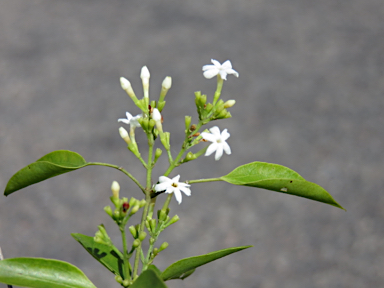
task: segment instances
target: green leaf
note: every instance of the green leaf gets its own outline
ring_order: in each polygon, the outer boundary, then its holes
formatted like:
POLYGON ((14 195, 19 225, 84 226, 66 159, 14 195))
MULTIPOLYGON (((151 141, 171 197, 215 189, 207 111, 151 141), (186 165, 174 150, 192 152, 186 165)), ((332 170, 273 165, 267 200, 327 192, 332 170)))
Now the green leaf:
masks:
POLYGON ((321 202, 343 209, 324 188, 314 183, 307 181, 296 172, 286 167, 280 165, 262 162, 252 162, 238 167, 228 174, 219 178, 222 180, 235 185, 239 185, 248 186, 266 189, 282 193, 289 194, 321 202))
POLYGON ((88 164, 82 156, 74 152, 66 150, 57 150, 59 151, 54 151, 44 156, 38 160, 23 168, 14 174, 8 182, 4 192, 4 195, 8 196, 9 194, 33 184, 37 183, 52 177, 79 169, 88 165, 88 164))
POLYGON ((96 288, 80 269, 66 262, 51 259, 35 258, 10 258, 0 261, 0 282, 10 285, 20 286, 20 287, 43 288, 96 288))
POLYGON ((148 269, 140 274, 140 275, 136 280, 130 287, 131 288, 167 288, 166 284, 163 281, 156 272, 152 269, 148 269))
POLYGON ((175 279, 183 279, 187 277, 193 273, 196 268, 203 265, 223 257, 236 252, 252 247, 253 246, 242 246, 238 247, 234 247, 212 252, 204 255, 196 256, 182 259, 172 264, 164 270, 161 276, 164 281, 175 279))
POLYGON ((126 279, 124 272, 125 271, 124 266, 124 260, 110 247, 106 245, 95 242, 93 237, 76 233, 71 234, 75 240, 79 242, 92 256, 114 274, 120 276, 124 279, 126 279))
POLYGON ((150 269, 156 272, 157 275, 160 276, 162 272, 158 269, 158 267, 152 264, 148 266, 148 269, 150 269))

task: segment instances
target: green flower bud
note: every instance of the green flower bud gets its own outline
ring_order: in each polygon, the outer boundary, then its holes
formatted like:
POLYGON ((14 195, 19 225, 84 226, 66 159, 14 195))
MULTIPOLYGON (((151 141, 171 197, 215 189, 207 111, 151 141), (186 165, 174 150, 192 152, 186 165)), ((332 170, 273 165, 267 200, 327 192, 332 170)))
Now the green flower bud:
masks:
POLYGON ((164 242, 164 244, 163 242, 159 248, 158 252, 160 252, 167 248, 169 245, 167 242, 164 242))
POLYGON ((141 231, 143 232, 140 232, 138 239, 141 241, 142 241, 146 238, 147 234, 145 231, 141 231))
POLYGON ((153 233, 154 232, 156 231, 156 220, 154 219, 152 219, 149 221, 150 229, 153 233))
POLYGON ((152 130, 156 124, 156 122, 152 119, 150 119, 149 122, 149 130, 152 130))
POLYGON ((169 132, 165 132, 160 134, 160 140, 163 145, 167 151, 168 150, 170 149, 170 143, 169 145, 170 139, 170 134, 169 132))
POLYGON ((157 107, 160 112, 162 111, 166 103, 166 101, 160 101, 157 103, 157 107))
POLYGON ((224 105, 224 106, 226 109, 234 106, 236 102, 235 100, 229 100, 225 102, 224 105))
POLYGON ((194 155, 191 151, 189 152, 188 152, 185 158, 186 163, 188 161, 196 160, 195 159, 197 158, 195 154, 194 155))
POLYGON ((150 245, 153 245, 154 244, 156 240, 155 239, 151 237, 149 240, 150 245))
POLYGON ((178 215, 174 215, 176 216, 173 216, 169 222, 168 222, 166 226, 169 226, 175 223, 180 220, 180 219, 178 215))
POLYGON ((129 228, 128 228, 134 239, 135 238, 136 239, 138 235, 137 236, 137 231, 135 227, 136 226, 131 225, 133 226, 129 226, 129 228))
POLYGON ((140 208, 144 207, 146 204, 146 200, 144 199, 142 199, 138 204, 140 208))
POLYGON ((136 213, 136 211, 137 213, 140 208, 139 205, 135 205, 135 207, 134 205, 129 215, 131 216, 132 215, 136 213))
POLYGON ((158 217, 159 221, 165 221, 165 220, 167 216, 167 214, 165 210, 162 209, 158 211, 158 217))
POLYGON ((113 213, 111 207, 110 206, 106 206, 105 205, 104 210, 111 218, 113 213))
POLYGON ((212 112, 210 111, 213 109, 213 105, 210 103, 208 103, 205 108, 206 113, 212 112))
POLYGON ((204 94, 205 95, 201 95, 200 100, 200 104, 199 102, 200 106, 204 106, 205 105, 207 100, 207 96, 204 94))
POLYGON ((189 129, 191 124, 192 117, 190 116, 185 116, 185 130, 186 134, 189 129))
POLYGON ((128 287, 130 283, 129 279, 126 279, 122 281, 122 284, 124 287, 128 287))
POLYGON ((123 280, 121 276, 117 275, 115 277, 116 283, 117 281, 120 285, 123 281, 123 280))
POLYGON ((129 202, 130 206, 132 207, 136 205, 138 201, 138 200, 133 197, 132 197, 129 202))
POLYGON ((141 241, 139 239, 135 239, 132 244, 133 247, 136 248, 140 246, 141 241))
POLYGON ((195 102, 197 107, 201 106, 200 105, 201 99, 201 93, 200 91, 196 91, 195 94, 195 102))
POLYGON ((159 148, 157 148, 155 152, 155 160, 154 161, 156 162, 158 158, 162 155, 162 150, 159 148))

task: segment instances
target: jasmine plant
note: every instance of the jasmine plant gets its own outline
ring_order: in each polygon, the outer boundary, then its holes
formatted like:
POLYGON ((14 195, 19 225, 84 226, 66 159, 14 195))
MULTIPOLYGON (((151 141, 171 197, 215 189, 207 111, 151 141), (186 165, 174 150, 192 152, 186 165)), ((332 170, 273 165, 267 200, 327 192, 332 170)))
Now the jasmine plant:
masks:
MULTIPOLYGON (((129 81, 121 76, 120 81, 121 86, 141 112, 135 116, 126 111, 126 118, 118 118, 118 122, 129 126, 129 132, 123 127, 119 127, 119 134, 126 144, 128 149, 146 169, 145 183, 141 183, 125 168, 112 164, 97 162, 88 162, 78 153, 66 150, 53 151, 15 173, 8 182, 4 194, 7 196, 21 189, 49 178, 92 165, 103 166, 119 170, 132 180, 142 195, 139 199, 120 196, 120 184, 113 180, 111 187, 110 205, 103 208, 105 212, 119 228, 123 249, 119 250, 110 238, 104 225, 99 225, 93 237, 73 232, 72 236, 99 262, 114 275, 116 281, 121 287, 145 288, 166 288, 165 282, 172 279, 184 279, 193 274, 196 268, 220 258, 251 247, 247 246, 232 247, 202 255, 181 259, 160 272, 155 263, 156 257, 170 245, 166 242, 158 243, 159 235, 171 225, 175 224, 179 219, 179 215, 172 215, 170 205, 173 195, 181 205, 183 193, 187 196, 193 195, 193 184, 205 182, 222 181, 232 184, 265 189, 298 196, 325 203, 343 209, 328 192, 318 185, 306 180, 296 172, 286 167, 276 164, 261 162, 253 162, 237 167, 226 175, 217 178, 185 179, 173 171, 179 166, 203 156, 209 156, 215 153, 214 158, 218 162, 224 154, 231 155, 231 149, 227 141, 230 135, 226 128, 221 131, 217 125, 205 127, 213 121, 232 117, 228 109, 235 105, 235 100, 223 100, 221 96, 224 81, 229 74, 239 77, 239 73, 233 69, 229 59, 222 64, 216 60, 211 60, 213 64, 202 66, 203 74, 208 80, 216 76, 217 88, 211 100, 200 92, 195 92, 195 101, 198 117, 192 121, 192 116, 185 116, 184 142, 171 144, 171 134, 166 131, 163 121, 168 116, 162 117, 163 109, 166 104, 165 97, 172 84, 172 80, 169 76, 164 79, 158 100, 150 98, 149 87, 150 73, 146 65, 140 70, 144 97, 137 97, 129 81), (147 145, 138 145, 135 139, 135 133, 144 133, 147 138, 147 145), (155 167, 164 150, 168 159, 168 167, 155 167), (158 180, 154 180, 152 173, 155 168, 164 169, 158 180), (137 213, 142 214, 139 223, 131 223, 131 217, 137 213), (153 147, 156 141, 160 141, 163 149, 153 147), (194 154, 190 149, 195 146, 199 146, 200 150, 194 154), (172 154, 176 146, 180 147, 177 155, 172 154), (144 249, 143 242, 148 242, 148 248, 144 249)), ((68 287, 91 288, 96 286, 76 267, 63 261, 39 258, 9 258, 4 260, 0 259, 0 282, 10 285, 39 288, 46 287, 61 288, 68 287)))

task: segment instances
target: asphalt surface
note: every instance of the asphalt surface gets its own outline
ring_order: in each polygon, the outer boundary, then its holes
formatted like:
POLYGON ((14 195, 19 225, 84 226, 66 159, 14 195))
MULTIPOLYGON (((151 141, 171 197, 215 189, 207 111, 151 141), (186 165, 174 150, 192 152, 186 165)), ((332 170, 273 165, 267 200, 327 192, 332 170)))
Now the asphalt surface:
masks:
MULTIPOLYGON (((141 96, 140 68, 146 64, 151 72, 150 95, 156 99, 164 76, 172 76, 173 85, 166 98, 167 104, 163 112, 165 130, 170 131, 173 154, 177 153, 183 139, 184 115, 196 116, 193 91, 201 91, 212 97, 216 81, 204 79, 201 69, 212 58, 220 61, 231 60, 240 77, 227 76, 222 95, 224 100, 235 99, 238 103, 230 110, 234 118, 212 123, 229 130, 232 155, 224 155, 218 163, 212 157, 203 157, 175 170, 171 176, 181 175, 181 180, 223 176, 237 166, 253 161, 264 161, 285 165, 328 190, 347 211, 301 198, 268 191, 217 183, 193 184, 191 197, 184 197, 182 204, 171 202, 171 211, 182 219, 160 237, 171 244, 154 262, 162 270, 178 259, 234 246, 250 245, 254 247, 209 264, 184 281, 169 281, 169 287, 324 288, 384 287, 384 156, 384 3, 379 0, 322 1, 286 0, 255 1, 243 0, 130 1, 124 0, 94 1, 2 0, 0 12, 0 185, 4 189, 9 178, 18 170, 53 150, 66 149, 78 152, 87 160, 111 163, 122 166, 144 182, 143 169, 119 136, 117 119, 124 117, 126 110, 135 115, 139 112, 119 85, 119 76, 130 79, 137 94, 141 96)), ((56 258, 75 264, 99 287, 119 287, 111 274, 98 263, 69 235, 73 232, 94 235, 98 224, 104 223, 113 240, 119 242, 119 233, 102 209, 109 204, 110 186, 113 180, 119 181, 124 196, 141 196, 135 184, 118 171, 106 168, 88 167, 29 187, 9 196, 0 198, 0 245, 6 258, 23 256, 56 258)), ((154 181, 167 169, 167 159, 163 156, 154 172, 154 181)), ((145 156, 146 138, 138 133, 138 140, 145 156)))

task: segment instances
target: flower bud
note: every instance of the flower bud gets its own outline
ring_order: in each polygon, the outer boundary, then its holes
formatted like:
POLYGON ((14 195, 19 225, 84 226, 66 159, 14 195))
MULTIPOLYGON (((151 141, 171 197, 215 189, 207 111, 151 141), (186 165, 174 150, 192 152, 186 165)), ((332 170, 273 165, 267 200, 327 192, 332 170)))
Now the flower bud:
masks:
POLYGON ((149 226, 150 226, 152 232, 155 232, 156 228, 156 220, 155 219, 151 219, 149 222, 149 226))
POLYGON ((169 226, 175 223, 180 220, 180 219, 178 215, 174 215, 176 216, 173 216, 169 222, 168 222, 166 226, 169 226))
POLYGON ((120 82, 122 89, 126 91, 127 95, 128 94, 136 105, 138 100, 132 88, 130 81, 129 81, 125 78, 124 77, 120 77, 120 82))
POLYGON ((187 130, 188 131, 191 124, 192 117, 190 116, 185 116, 185 130, 187 134, 187 130))
POLYGON ((135 248, 139 247, 139 246, 141 242, 139 239, 135 239, 132 244, 133 247, 135 248))
POLYGON ((115 277, 116 283, 117 281, 120 285, 123 281, 123 280, 121 276, 117 275, 115 277))
POLYGON ((186 156, 185 159, 186 162, 189 161, 195 160, 197 157, 195 154, 190 151, 189 151, 186 156))
POLYGON ((167 216, 167 214, 165 210, 161 209, 162 210, 158 210, 158 217, 159 221, 165 221, 165 220, 167 216))
POLYGON ((113 213, 111 207, 110 206, 106 206, 105 205, 104 210, 111 218, 113 213))
POLYGON ((236 102, 235 100, 229 100, 225 102, 224 105, 225 108, 229 108, 234 106, 236 102))
POLYGON ((112 194, 115 199, 119 199, 119 195, 120 187, 119 183, 117 181, 113 181, 111 186, 112 194))
POLYGON ((119 131, 120 135, 123 140, 129 145, 131 142, 131 140, 128 134, 128 133, 125 128, 121 127, 120 126, 119 131))
POLYGON ((153 245, 156 241, 152 236, 149 240, 150 245, 153 245))
POLYGON ((139 208, 141 208, 145 206, 146 204, 146 200, 145 199, 141 199, 143 200, 139 201, 138 206, 139 204, 139 208))
POLYGON ((130 280, 128 279, 124 279, 126 280, 123 280, 121 284, 123 285, 121 286, 128 287, 130 283, 130 280))
POLYGON ((161 133, 160 136, 160 140, 163 145, 167 151, 168 150, 170 149, 170 133, 168 132, 164 132, 166 133, 161 133))
POLYGON ((136 226, 130 225, 132 226, 128 226, 130 227, 128 228, 133 237, 136 239, 138 235, 137 236, 137 231, 135 227, 136 226))
POLYGON ((162 155, 162 150, 159 148, 157 148, 155 152, 155 160, 154 161, 156 162, 158 158, 162 155))
POLYGON ((138 200, 133 197, 132 197, 129 202, 130 206, 135 206, 137 204, 138 200))
POLYGON ((141 231, 143 232, 140 232, 138 239, 141 241, 142 241, 146 238, 147 234, 145 231, 141 231))
POLYGON ((162 243, 158 250, 158 252, 160 252, 168 247, 170 245, 166 242, 162 243))
POLYGON ((139 205, 135 205, 132 209, 130 213, 130 215, 132 215, 136 213, 140 208, 139 205))
POLYGON ((169 76, 168 76, 163 80, 162 84, 162 88, 166 90, 169 90, 171 88, 172 82, 172 78, 169 76))
POLYGON ((149 91, 148 93, 149 87, 149 82, 150 74, 148 68, 145 66, 143 66, 141 70, 141 76, 140 76, 142 80, 144 93, 144 98, 149 98, 149 91))

